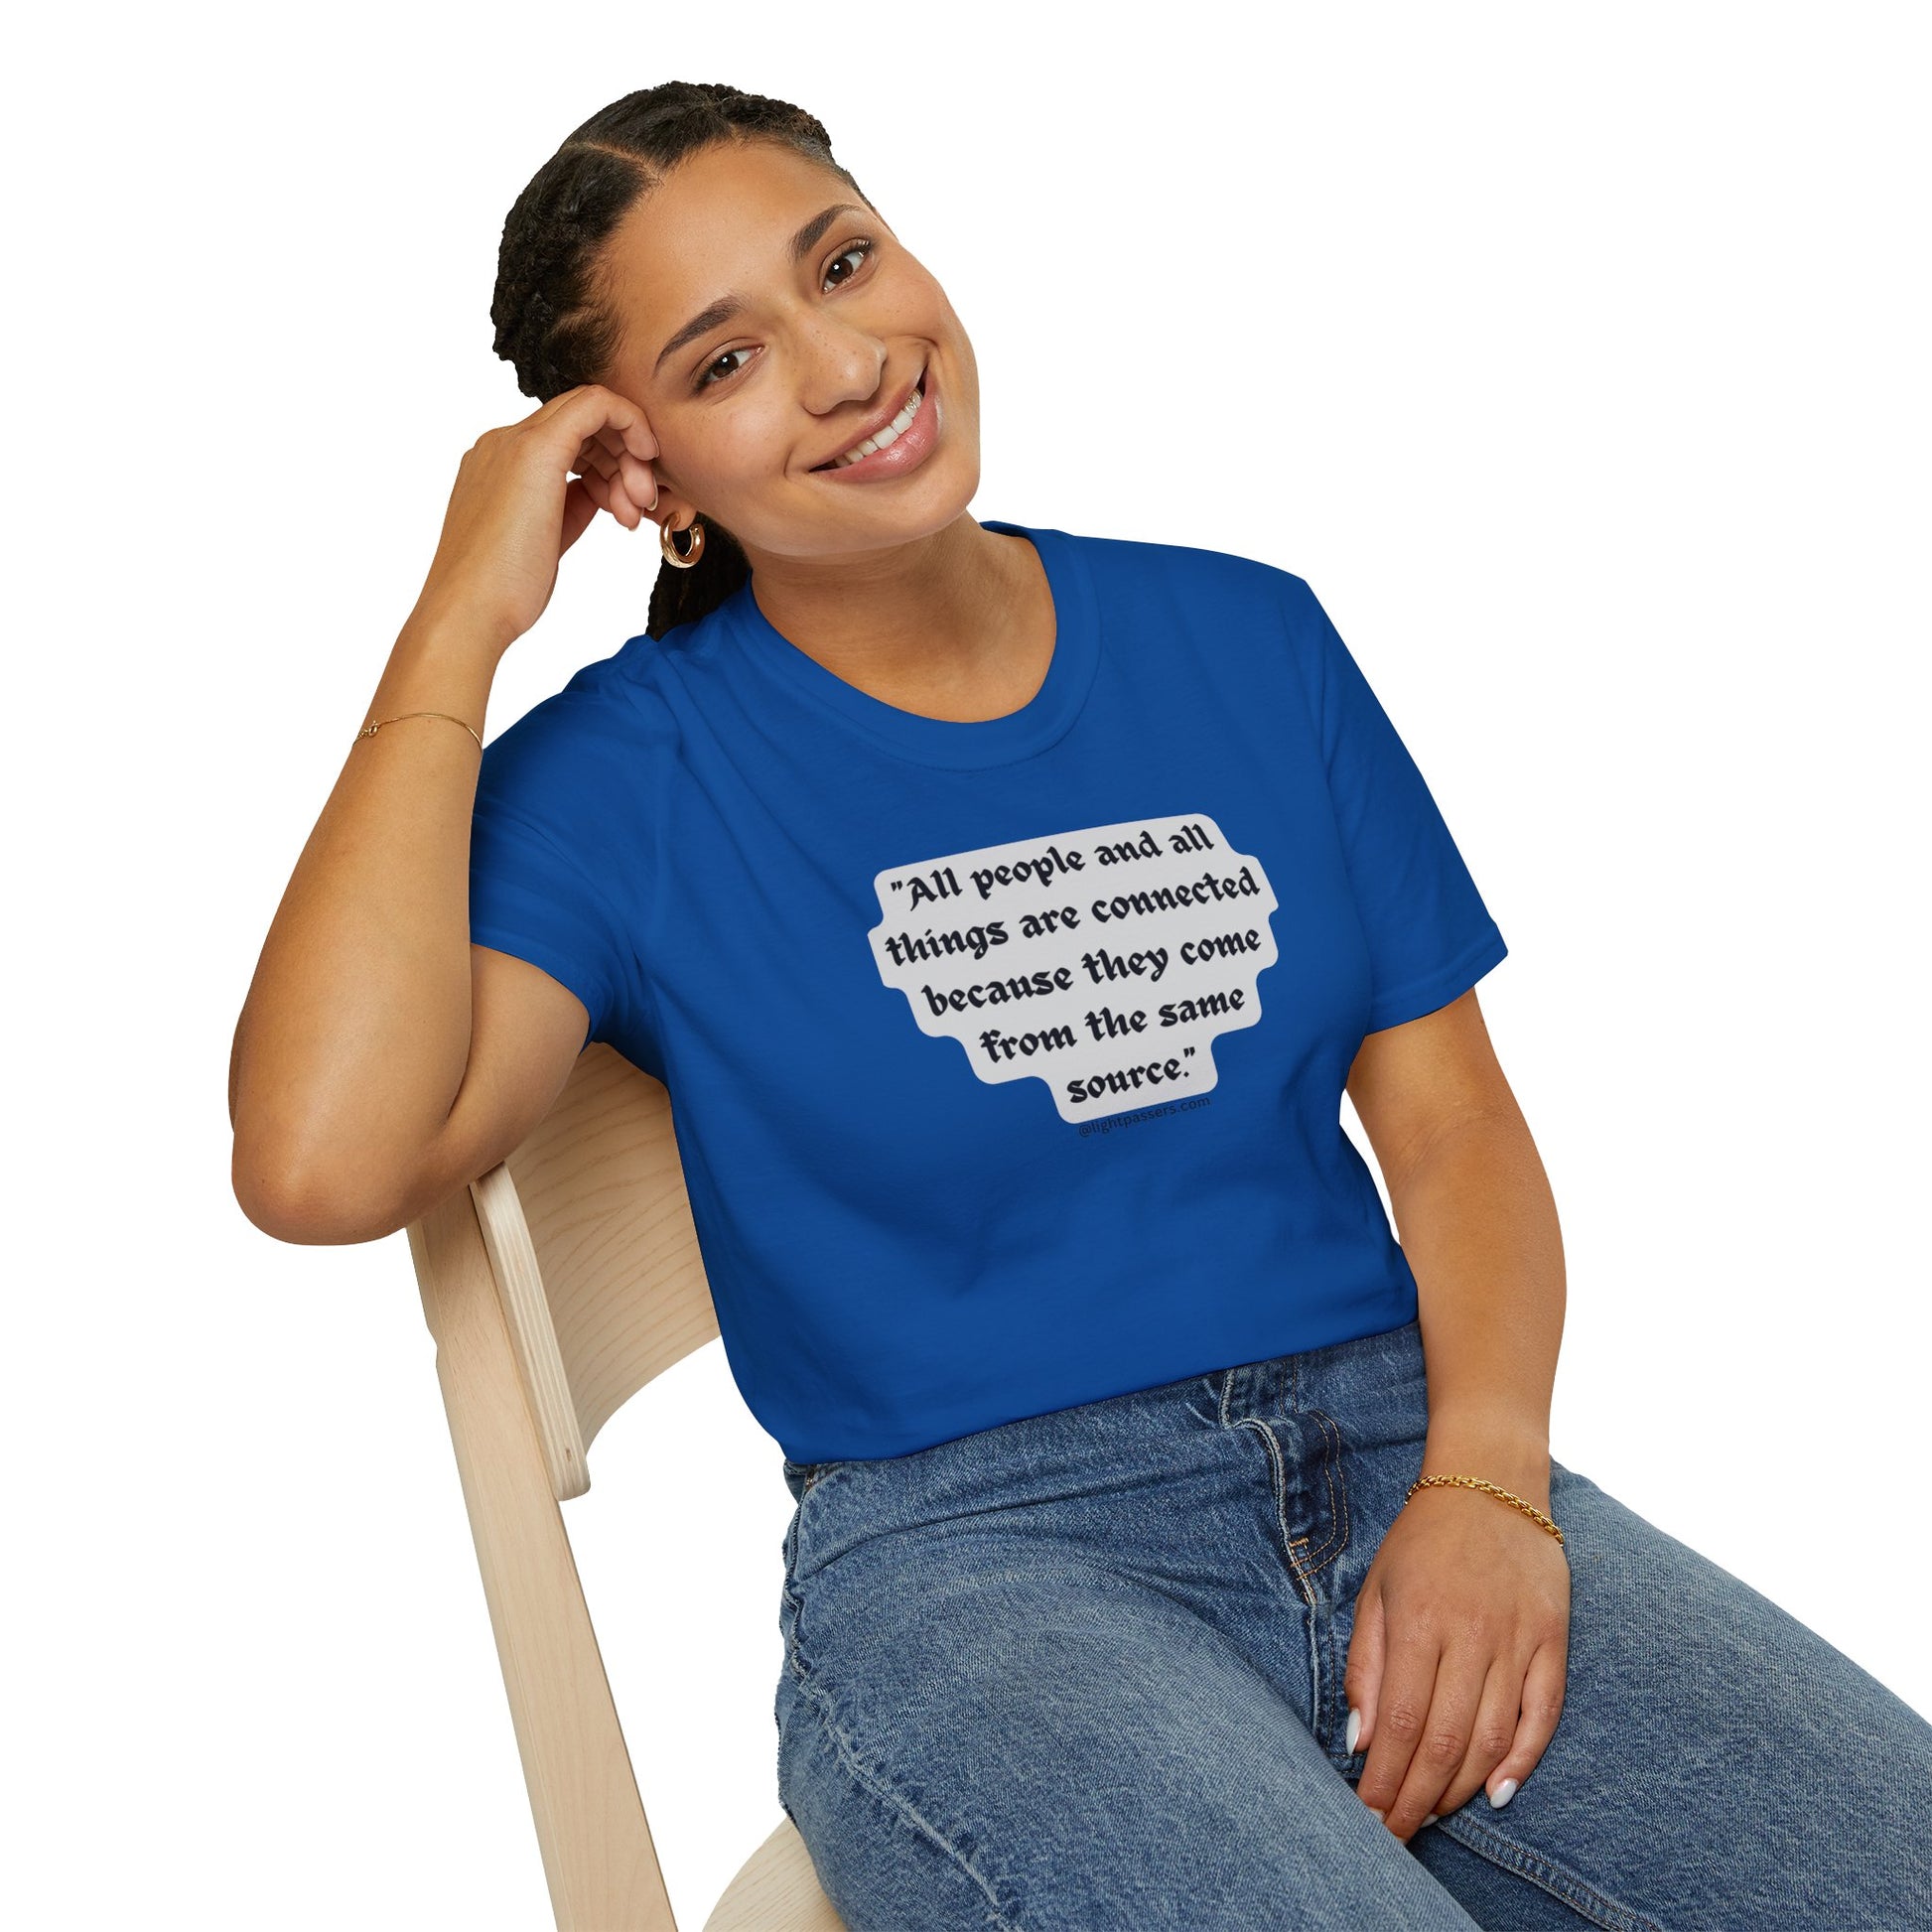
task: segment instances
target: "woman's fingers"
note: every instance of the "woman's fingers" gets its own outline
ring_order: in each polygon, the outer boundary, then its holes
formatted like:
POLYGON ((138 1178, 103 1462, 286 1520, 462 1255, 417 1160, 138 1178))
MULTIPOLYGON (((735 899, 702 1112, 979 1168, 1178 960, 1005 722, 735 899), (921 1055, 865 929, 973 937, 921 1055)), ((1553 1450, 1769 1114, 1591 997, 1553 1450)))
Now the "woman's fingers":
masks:
POLYGON ((1560 1637, 1543 1643, 1531 1658, 1520 1694, 1520 1714, 1509 1748, 1483 1779, 1492 1807, 1507 1804, 1544 1754, 1558 1726, 1567 1687, 1568 1629, 1560 1637))
POLYGON ((571 479, 566 485, 559 550, 560 557, 571 548, 597 514, 599 505, 588 483, 580 479, 571 479))
POLYGON ((610 512, 631 528, 654 508, 658 489, 650 467, 622 447, 621 441, 613 435, 609 438, 619 446, 613 451, 602 437, 587 438, 573 469, 584 474, 596 474, 607 483, 618 485, 610 494, 610 512))
POLYGON ((645 519, 657 492, 646 466, 627 453, 615 457, 593 443, 580 457, 577 467, 597 503, 627 529, 635 530, 645 519))
MULTIPOLYGON (((1386 1822, 1403 1788, 1433 1699, 1441 1647, 1425 1622, 1388 1603, 1387 1594, 1371 1574, 1360 1597, 1369 1614, 1352 1635, 1346 1675, 1350 1703, 1363 1713, 1357 1747, 1367 1751, 1366 1765, 1355 1787, 1362 1802, 1386 1822), (1361 1658, 1362 1674, 1358 1680, 1358 1654, 1365 1634, 1370 1638, 1372 1659, 1361 1658)), ((1415 1811, 1416 1823, 1428 1807, 1415 1811)))
POLYGON ((659 455, 659 447, 640 408, 615 391, 608 391, 612 401, 609 412, 610 424, 621 434, 625 450, 635 458, 648 463, 659 455))
POLYGON ((1489 1665, 1473 1724, 1469 1744, 1461 1765, 1432 1810, 1439 1816, 1460 1809, 1485 1783, 1500 1784, 1502 1775, 1498 1768, 1516 1738, 1522 1699, 1525 1661, 1499 1653, 1489 1665))
POLYGON ((616 453, 606 448, 601 437, 586 438, 572 469, 579 473, 593 471, 607 479, 617 474, 618 458, 616 453))
POLYGON ((1440 1815, 1445 1791, 1464 1761, 1489 1661, 1479 1649, 1443 1649, 1425 1627, 1408 1643, 1397 1633, 1392 1644, 1394 1660, 1384 1679, 1379 1734, 1357 1792, 1367 1804, 1383 1813, 1383 1823, 1397 1837, 1406 1841, 1428 1817, 1440 1815))
POLYGON ((655 508, 658 494, 657 484, 651 467, 626 451, 620 459, 620 478, 629 497, 645 515, 655 508))
POLYGON ((612 433, 631 454, 644 461, 654 460, 660 451, 642 411, 625 396, 601 384, 587 384, 562 392, 533 413, 539 418, 554 421, 583 422, 585 435, 612 433))
POLYGON ((1372 1570, 1358 1593, 1343 1682, 1344 1693, 1349 1709, 1349 1723, 1343 1745, 1351 1753, 1368 1746, 1375 1729, 1374 1722, 1385 1659, 1386 1623, 1378 1575, 1372 1570))
POLYGON ((651 464, 658 450, 654 438, 627 436, 621 424, 610 422, 601 427, 592 440, 607 460, 599 465, 605 475, 621 481, 626 498, 636 506, 641 514, 647 514, 655 505, 658 487, 651 464), (637 447, 641 441, 647 448, 637 447))
POLYGON ((579 428, 579 440, 571 471, 586 478, 597 477, 614 486, 595 496, 599 506, 633 531, 645 518, 648 506, 655 501, 657 486, 649 466, 658 454, 658 445, 640 409, 617 391, 591 383, 561 394, 537 414, 554 411, 560 423, 579 428))
POLYGON ((1559 1725, 1567 1670, 1567 1641, 1540 1645, 1526 1667, 1505 1651, 1487 1652, 1483 1645, 1439 1653, 1427 1691, 1421 1689, 1427 1643, 1405 1646, 1396 1639, 1396 1663, 1383 1675, 1380 1732, 1356 1791, 1397 1837, 1406 1841, 1421 1825, 1457 1810, 1482 1788, 1495 1809, 1507 1804, 1540 1761, 1559 1725))
POLYGON ((599 508, 610 510, 613 486, 608 477, 594 467, 589 467, 577 481, 578 484, 599 508))

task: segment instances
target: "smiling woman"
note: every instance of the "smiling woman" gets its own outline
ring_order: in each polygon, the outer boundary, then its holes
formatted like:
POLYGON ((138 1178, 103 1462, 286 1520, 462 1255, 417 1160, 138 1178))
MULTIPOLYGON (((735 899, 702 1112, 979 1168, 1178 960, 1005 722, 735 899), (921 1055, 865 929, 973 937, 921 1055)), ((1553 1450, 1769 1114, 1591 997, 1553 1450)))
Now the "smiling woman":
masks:
MULTIPOLYGON (((661 448, 649 471, 657 495, 630 503, 616 453, 588 446, 583 477, 621 521, 652 514, 670 537, 703 520, 703 546, 688 569, 667 549, 650 602, 646 630, 656 636, 716 610, 760 565, 761 607, 793 635, 817 630, 827 602, 851 603, 839 564, 873 540, 927 535, 947 578, 979 584, 979 633, 1024 638, 1045 604, 1043 576, 956 513, 977 480, 977 373, 968 337, 942 291, 834 157, 824 125, 802 108, 719 85, 672 82, 621 97, 578 127, 519 195, 504 225, 492 313, 497 353, 514 362, 521 391, 545 401, 583 383, 606 383, 642 406, 661 448), (898 485, 870 517, 852 492, 859 485, 898 485)), ((924 638, 917 662, 898 668, 872 649, 869 675, 903 692, 932 667, 932 638, 924 638)))
POLYGON ((594 1040, 670 1089, 684 1179, 728 1367, 793 1485, 776 1693, 778 1795, 848 1926, 1536 1926, 1921 1927, 1932 1888, 1932 1726, 1816 1634, 1548 1453, 1565 1286, 1555 1200, 1475 999, 1508 949, 1420 768, 1307 579, 1231 552, 978 519, 979 382, 972 345, 944 293, 795 105, 677 81, 626 96, 575 129, 510 209, 492 309, 497 346, 538 408, 465 455, 431 574, 271 932, 236 1041, 237 1181, 257 1215, 292 1239, 363 1239, 410 1224, 527 1141, 594 1040), (601 513, 666 546, 647 623, 483 745, 478 726, 500 653, 541 615, 564 554, 601 513), (1402 1239, 1339 1113, 1346 1095, 1367 1133, 1402 1239))

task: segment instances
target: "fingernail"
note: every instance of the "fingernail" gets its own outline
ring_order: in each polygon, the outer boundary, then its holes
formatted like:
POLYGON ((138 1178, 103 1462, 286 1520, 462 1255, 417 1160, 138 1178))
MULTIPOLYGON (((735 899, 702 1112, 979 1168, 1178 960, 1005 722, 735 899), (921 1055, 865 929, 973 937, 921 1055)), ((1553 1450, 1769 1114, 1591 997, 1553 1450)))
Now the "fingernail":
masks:
POLYGON ((1386 1813, 1384 1809, 1370 1807, 1369 1809, 1372 1816, 1379 1822, 1384 1822, 1386 1817, 1386 1813))
POLYGON ((1492 1809, 1500 1809, 1507 1805, 1519 1789, 1519 1782, 1513 1778, 1505 1778, 1488 1797, 1492 1809))
POLYGON ((1361 1725, 1361 1717, 1358 1709, 1351 1707, 1348 1716, 1345 1738, 1345 1751, 1351 1755, 1355 1752, 1361 1725))
POLYGON ((1428 1814, 1422 1822, 1423 1826, 1428 1826, 1438 1822, 1440 1814, 1428 1814))

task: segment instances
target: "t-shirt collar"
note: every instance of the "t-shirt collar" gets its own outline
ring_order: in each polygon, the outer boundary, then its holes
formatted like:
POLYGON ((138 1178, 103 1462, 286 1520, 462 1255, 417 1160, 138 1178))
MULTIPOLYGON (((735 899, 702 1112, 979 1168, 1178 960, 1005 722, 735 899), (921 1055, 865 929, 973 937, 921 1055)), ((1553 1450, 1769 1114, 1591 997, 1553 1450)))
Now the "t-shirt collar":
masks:
POLYGON ((981 527, 1020 535, 1033 542, 1041 559, 1054 605, 1056 635, 1048 670, 1038 691, 1021 709, 997 719, 966 721, 934 719, 888 704, 835 675, 780 633, 759 610, 749 579, 718 610, 739 648, 792 690, 833 713, 889 751, 915 762, 957 768, 994 766, 1035 756, 1056 743, 1072 725, 1091 689, 1099 654, 1098 619, 1092 583, 1077 545, 1061 530, 981 518, 981 527))

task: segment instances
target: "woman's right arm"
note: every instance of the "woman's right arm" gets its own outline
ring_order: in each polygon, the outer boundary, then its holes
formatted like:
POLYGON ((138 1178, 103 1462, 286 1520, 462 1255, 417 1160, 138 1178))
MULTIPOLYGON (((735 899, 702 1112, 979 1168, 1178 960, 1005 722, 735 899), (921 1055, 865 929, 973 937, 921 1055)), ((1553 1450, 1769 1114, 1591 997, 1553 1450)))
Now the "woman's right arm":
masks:
POLYGON ((401 720, 351 742, 341 772, 296 866, 268 933, 235 1033, 229 1079, 234 1194, 249 1219, 276 1238, 303 1243, 352 1243, 394 1232, 513 1150, 552 1106, 582 1046, 589 1016, 577 996, 531 964, 469 941, 469 845, 479 766, 478 740, 449 718, 403 718, 408 712, 447 712, 481 732, 500 656, 548 605, 561 557, 601 508, 635 530, 656 498, 648 462, 658 453, 641 411, 612 390, 586 384, 546 403, 522 422, 487 432, 463 458, 436 557, 416 607, 396 639, 366 718, 401 720))

